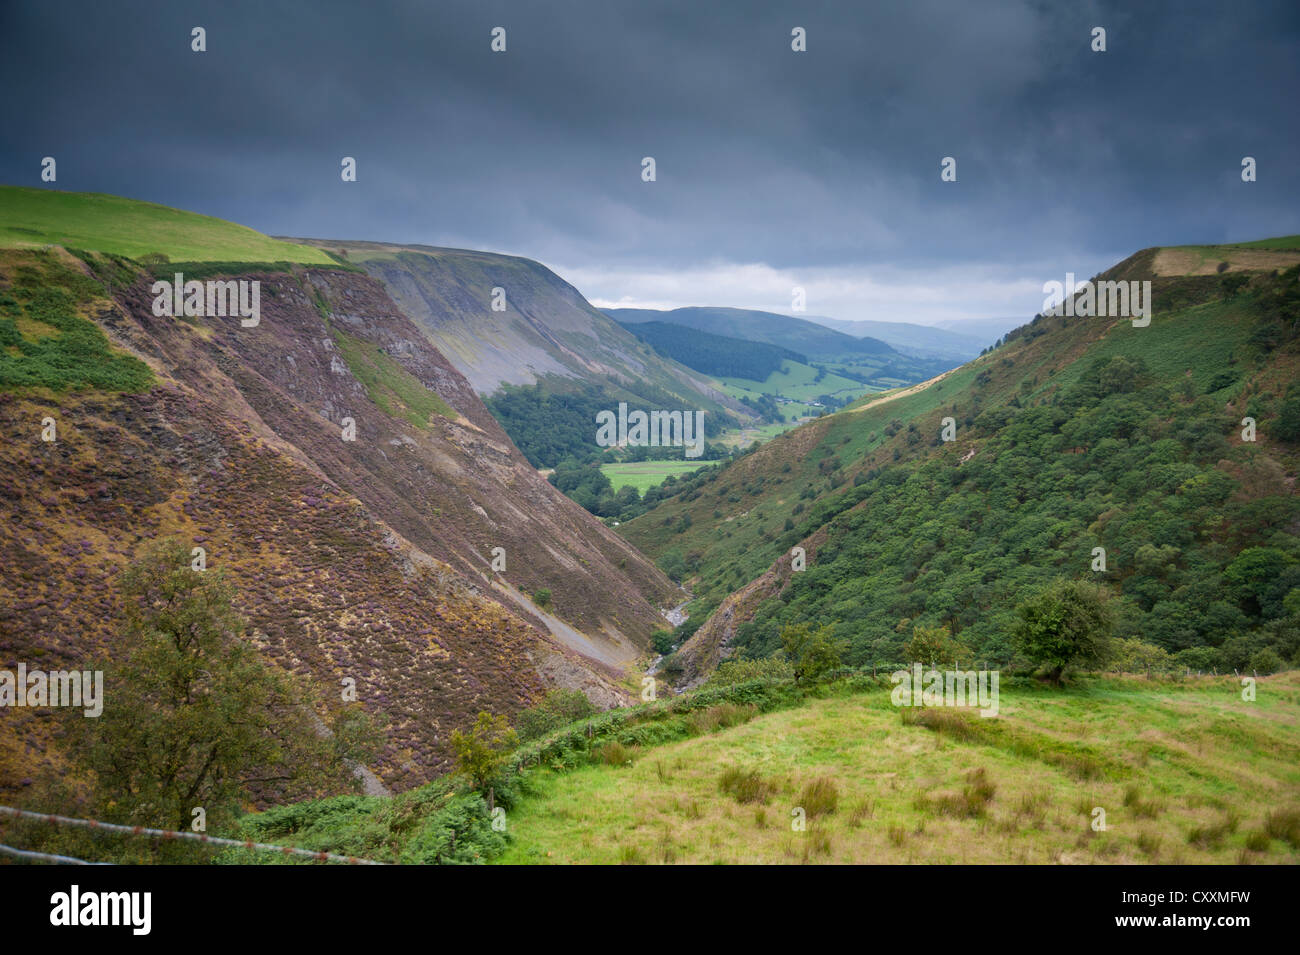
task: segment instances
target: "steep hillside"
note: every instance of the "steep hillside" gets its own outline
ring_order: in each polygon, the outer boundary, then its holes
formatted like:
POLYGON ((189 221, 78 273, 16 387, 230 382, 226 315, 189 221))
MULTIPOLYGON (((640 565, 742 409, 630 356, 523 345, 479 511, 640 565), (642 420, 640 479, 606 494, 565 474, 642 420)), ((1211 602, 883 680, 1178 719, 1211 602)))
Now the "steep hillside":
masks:
MULTIPOLYGON (((261 321, 248 329, 236 318, 155 317, 149 276, 125 258, 59 249, 0 251, 0 415, 6 440, 0 453, 0 600, 8 611, 0 625, 0 668, 38 660, 51 666, 74 664, 111 645, 121 617, 116 585, 123 564, 149 542, 169 534, 206 549, 209 566, 227 570, 256 639, 269 657, 327 689, 352 676, 362 703, 389 729, 388 744, 374 771, 398 789, 427 779, 447 765, 447 734, 483 709, 512 714, 553 685, 582 686, 606 706, 623 698, 621 666, 639 655, 662 618, 654 605, 675 602, 669 582, 637 552, 549 485, 520 455, 464 379, 428 342, 373 278, 345 269, 268 268, 229 276, 261 283, 261 321), (545 614, 521 594, 551 593, 545 614), (505 572, 489 569, 496 547, 505 550, 505 572), (51 418, 57 440, 41 440, 51 418)), ((39 713, 6 709, 7 739, 42 740, 50 725, 39 713)), ((0 759, 6 789, 27 774, 29 759, 0 759)), ((48 745, 21 745, 32 759, 56 759, 48 745)))
POLYGON ((871 399, 790 432, 724 468, 709 469, 679 484, 679 494, 619 530, 686 580, 699 597, 694 620, 718 608, 679 653, 687 678, 697 677, 728 652, 762 656, 775 650, 781 626, 797 622, 833 625, 852 663, 896 661, 914 626, 946 626, 980 658, 1006 664, 1013 655, 1007 639, 1014 606, 1031 588, 1058 576, 1097 579, 1120 599, 1119 636, 1140 638, 1200 669, 1242 667, 1255 660, 1294 660, 1300 646, 1300 510, 1295 491, 1300 414, 1298 252, 1250 250, 1217 249, 1210 268, 1180 272, 1163 249, 1139 252, 1100 278, 1152 280, 1156 314, 1147 328, 1124 319, 1041 317, 1009 334, 1004 346, 921 387, 871 399), (788 554, 794 544, 807 548, 808 570, 792 573, 788 554), (1106 550, 1106 571, 1092 571, 1097 546, 1106 550), (1255 441, 1242 440, 1245 417, 1256 420, 1255 441), (955 441, 942 440, 943 418, 953 418, 955 441))
POLYGON ((577 290, 539 263, 519 257, 454 249, 361 242, 296 240, 334 251, 382 282, 400 308, 469 381, 480 395, 491 395, 509 387, 541 385, 543 395, 594 394, 609 408, 623 400, 642 408, 687 407, 704 410, 707 417, 742 422, 751 414, 698 373, 663 357, 588 303, 577 290), (503 289, 503 309, 493 309, 493 288, 503 289))

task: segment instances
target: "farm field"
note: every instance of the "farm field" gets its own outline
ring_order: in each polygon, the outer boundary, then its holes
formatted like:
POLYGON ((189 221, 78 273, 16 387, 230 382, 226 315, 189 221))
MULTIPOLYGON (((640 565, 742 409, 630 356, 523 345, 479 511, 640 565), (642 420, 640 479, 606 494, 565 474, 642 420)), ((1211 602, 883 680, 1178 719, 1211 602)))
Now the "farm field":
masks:
POLYGON ((808 365, 792 361, 785 361, 780 372, 774 372, 763 382, 737 378, 722 378, 718 379, 727 393, 736 398, 756 397, 762 394, 771 394, 799 401, 813 401, 820 395, 830 394, 840 397, 856 397, 874 389, 861 383, 832 373, 823 377, 821 381, 815 381, 817 370, 808 365))
POLYGON ((664 460, 660 461, 632 462, 602 465, 601 469, 616 490, 628 485, 634 486, 641 495, 650 487, 660 484, 669 476, 679 477, 683 475, 692 473, 709 462, 664 460))

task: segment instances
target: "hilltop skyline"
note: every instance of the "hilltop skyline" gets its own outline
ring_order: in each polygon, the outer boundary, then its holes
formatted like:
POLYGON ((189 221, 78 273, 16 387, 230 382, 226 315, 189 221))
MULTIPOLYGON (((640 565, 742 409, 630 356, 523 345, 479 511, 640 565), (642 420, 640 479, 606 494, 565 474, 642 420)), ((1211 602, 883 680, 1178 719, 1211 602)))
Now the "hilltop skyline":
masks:
POLYGON ((135 3, 132 17, 90 4, 9 4, 0 14, 0 78, 27 93, 10 101, 0 182, 38 186, 42 157, 58 159, 56 188, 124 195, 211 214, 274 234, 426 244, 510 252, 543 261, 602 307, 720 305, 790 312, 793 286, 806 288, 808 313, 838 318, 920 322, 1035 313, 1048 279, 1090 274, 1137 248, 1185 242, 1231 242, 1300 232, 1293 101, 1299 85, 1300 14, 1292 4, 1153 4, 1135 11, 1116 4, 1008 3, 976 9, 927 2, 870 9, 844 3, 754 11, 749 5, 671 3, 617 10, 582 0, 558 12, 511 4, 389 2, 360 11, 345 4, 135 3), (1242 157, 1258 160, 1257 182, 1241 182, 1242 157), (942 158, 957 159, 957 182, 940 182, 942 158), (344 156, 357 159, 357 182, 340 181, 344 156), (1106 52, 1091 50, 1096 25, 1106 29, 1106 52), (644 157, 656 159, 656 181, 641 180, 644 157), (205 29, 205 52, 191 50, 194 26, 205 29), (803 27, 806 51, 792 50, 793 28, 803 27), (505 51, 490 48, 498 25, 505 30, 505 51))

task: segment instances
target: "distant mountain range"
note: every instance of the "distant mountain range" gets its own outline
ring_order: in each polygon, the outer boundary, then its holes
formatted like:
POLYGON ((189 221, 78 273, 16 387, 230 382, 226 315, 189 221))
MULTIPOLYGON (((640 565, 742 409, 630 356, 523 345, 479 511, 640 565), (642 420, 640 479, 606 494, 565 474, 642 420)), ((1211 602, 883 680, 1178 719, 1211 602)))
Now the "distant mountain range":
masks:
POLYGON ((963 320, 947 320, 932 326, 910 323, 867 320, 846 320, 810 315, 807 320, 855 337, 869 337, 886 343, 903 353, 917 357, 950 359, 964 361, 978 356, 983 349, 991 345, 1008 331, 1025 323, 1028 317, 963 320))
POLYGON ((812 321, 772 312, 728 307, 685 307, 671 310, 622 308, 604 310, 606 314, 627 326, 653 322, 668 323, 747 342, 767 343, 804 356, 808 362, 855 367, 869 381, 881 388, 918 382, 948 369, 961 361, 961 357, 913 354, 878 338, 851 335, 812 321))
POLYGON ((640 309, 636 308, 604 309, 605 314, 626 325, 653 321, 674 323, 713 334, 776 345, 816 360, 838 359, 856 355, 891 357, 897 352, 886 342, 871 338, 860 338, 801 319, 772 312, 726 307, 684 307, 671 310, 640 309))

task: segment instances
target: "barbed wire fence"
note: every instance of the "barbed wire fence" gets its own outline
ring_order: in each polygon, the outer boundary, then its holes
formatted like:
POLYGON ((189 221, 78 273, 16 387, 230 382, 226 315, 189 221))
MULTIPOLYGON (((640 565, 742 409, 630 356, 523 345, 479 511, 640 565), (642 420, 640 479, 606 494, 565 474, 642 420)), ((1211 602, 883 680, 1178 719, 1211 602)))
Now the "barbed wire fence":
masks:
MULTIPOLYGON (((187 841, 210 846, 236 848, 305 858, 318 862, 329 862, 356 865, 387 865, 383 862, 296 847, 211 836, 206 833, 159 829, 111 823, 92 819, 82 819, 0 805, 0 816, 58 826, 73 827, 101 833, 112 833, 170 841, 187 841)), ((100 864, 72 857, 21 849, 0 844, 0 854, 31 861, 61 864, 100 864)))

